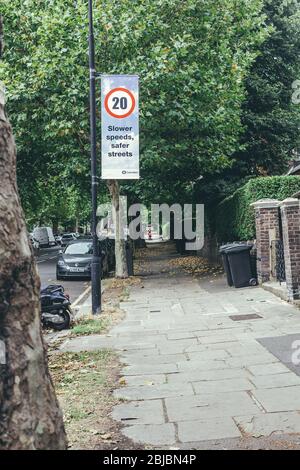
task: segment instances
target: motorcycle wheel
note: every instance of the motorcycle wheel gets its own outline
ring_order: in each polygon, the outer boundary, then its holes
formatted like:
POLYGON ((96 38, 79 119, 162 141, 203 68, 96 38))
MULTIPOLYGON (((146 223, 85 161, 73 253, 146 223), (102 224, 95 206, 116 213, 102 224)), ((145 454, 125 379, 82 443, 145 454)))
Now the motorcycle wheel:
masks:
POLYGON ((68 310, 63 310, 59 315, 61 319, 61 321, 56 323, 52 322, 48 325, 52 328, 57 331, 61 331, 61 330, 69 328, 70 324, 70 315, 68 310))

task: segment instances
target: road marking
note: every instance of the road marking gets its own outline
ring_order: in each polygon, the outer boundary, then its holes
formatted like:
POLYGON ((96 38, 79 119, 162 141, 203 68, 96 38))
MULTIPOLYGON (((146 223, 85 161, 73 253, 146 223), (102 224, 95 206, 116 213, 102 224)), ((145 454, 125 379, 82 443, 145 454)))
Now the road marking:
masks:
POLYGON ((71 304, 71 308, 73 308, 78 305, 81 301, 91 290, 91 286, 88 286, 80 296, 71 304))

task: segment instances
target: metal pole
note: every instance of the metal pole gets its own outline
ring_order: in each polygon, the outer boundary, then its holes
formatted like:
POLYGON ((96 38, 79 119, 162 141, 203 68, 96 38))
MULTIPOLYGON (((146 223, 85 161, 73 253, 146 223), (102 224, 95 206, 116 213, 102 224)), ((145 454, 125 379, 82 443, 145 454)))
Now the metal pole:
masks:
POLYGON ((96 73, 95 68, 94 33, 93 28, 93 5, 92 0, 88 0, 89 33, 89 60, 90 82, 90 130, 91 152, 91 182, 92 204, 92 222, 91 227, 93 243, 93 254, 91 266, 92 298, 92 313, 95 315, 101 312, 101 260, 99 254, 99 250, 98 239, 96 231, 97 221, 96 217, 97 207, 97 192, 98 184, 97 169, 96 146, 96 110, 95 87, 95 77, 96 73))

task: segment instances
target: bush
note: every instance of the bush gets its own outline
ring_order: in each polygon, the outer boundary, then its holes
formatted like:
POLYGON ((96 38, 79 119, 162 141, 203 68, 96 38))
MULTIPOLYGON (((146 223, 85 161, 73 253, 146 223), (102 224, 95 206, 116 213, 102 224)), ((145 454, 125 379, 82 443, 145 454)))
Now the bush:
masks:
POLYGON ((222 242, 238 240, 249 240, 255 238, 255 228, 254 209, 249 205, 259 199, 268 198, 282 200, 293 195, 300 190, 300 176, 274 176, 272 177, 262 177, 249 180, 247 183, 221 202, 217 207, 216 214, 216 233, 218 242, 222 242))

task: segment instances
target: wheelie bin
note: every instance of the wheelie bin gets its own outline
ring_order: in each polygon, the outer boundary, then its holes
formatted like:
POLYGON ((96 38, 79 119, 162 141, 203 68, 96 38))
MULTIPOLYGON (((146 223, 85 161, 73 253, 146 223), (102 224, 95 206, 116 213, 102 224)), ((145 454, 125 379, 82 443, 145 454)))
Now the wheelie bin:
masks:
POLYGON ((257 279, 253 277, 252 270, 250 254, 251 248, 252 250, 252 245, 244 244, 238 244, 229 246, 224 250, 227 256, 231 274, 234 286, 238 288, 257 285, 257 279))
POLYGON ((134 274, 134 270, 133 255, 133 251, 130 240, 129 242, 128 240, 126 243, 126 257, 128 274, 129 276, 133 276, 134 274))
POLYGON ((222 258, 223 265, 225 273, 226 273, 227 281, 228 286, 233 286, 233 281, 231 272, 229 264, 228 256, 226 252, 226 249, 234 245, 230 244, 226 244, 228 245, 224 245, 219 248, 219 253, 221 254, 222 258))

